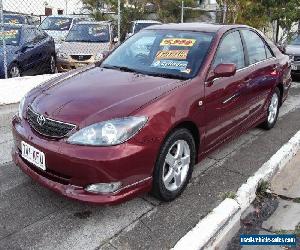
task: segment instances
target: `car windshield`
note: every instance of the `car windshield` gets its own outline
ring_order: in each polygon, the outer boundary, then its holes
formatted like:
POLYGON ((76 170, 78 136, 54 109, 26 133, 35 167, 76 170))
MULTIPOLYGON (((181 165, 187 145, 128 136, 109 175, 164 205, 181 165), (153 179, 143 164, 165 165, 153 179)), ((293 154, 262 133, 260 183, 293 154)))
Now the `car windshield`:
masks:
POLYGON ((134 33, 136 33, 145 28, 156 24, 158 23, 136 23, 134 26, 133 34, 134 33))
POLYGON ((0 31, 0 43, 1 47, 3 44, 3 40, 5 40, 5 44, 8 45, 17 46, 19 45, 20 37, 20 29, 14 28, 6 27, 5 26, 4 31, 0 31))
POLYGON ((47 17, 42 23, 40 26, 41 29, 46 30, 51 30, 62 31, 69 30, 72 23, 72 18, 56 17, 47 17))
POLYGON ((73 26, 66 38, 66 42, 80 42, 99 43, 106 43, 110 41, 109 25, 97 24, 76 24, 78 25, 73 26))
POLYGON ((110 55, 101 65, 101 67, 114 69, 124 71, 130 71, 155 76, 183 79, 193 78, 198 72, 206 56, 214 35, 214 33, 198 32, 163 30, 143 30, 127 40, 110 55))
POLYGON ((23 24, 27 23, 25 21, 25 17, 21 16, 13 15, 4 15, 4 23, 15 24, 23 24))
POLYGON ((298 35, 294 37, 293 38, 290 43, 290 45, 300 45, 300 35, 298 35))

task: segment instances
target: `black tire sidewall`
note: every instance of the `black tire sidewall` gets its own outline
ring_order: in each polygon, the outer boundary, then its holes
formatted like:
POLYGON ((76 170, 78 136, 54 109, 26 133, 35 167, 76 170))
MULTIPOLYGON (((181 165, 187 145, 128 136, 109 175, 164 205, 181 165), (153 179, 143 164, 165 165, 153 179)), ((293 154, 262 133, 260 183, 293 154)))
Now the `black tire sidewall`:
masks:
POLYGON ((166 140, 161 148, 158 158, 155 165, 153 177, 153 183, 152 194, 161 200, 166 201, 172 201, 181 194, 186 187, 191 177, 195 163, 196 156, 196 152, 195 141, 190 131, 184 128, 176 130, 170 134, 166 140), (175 191, 171 191, 167 190, 163 182, 163 168, 166 156, 169 151, 170 147, 178 140, 183 140, 187 142, 190 148, 190 165, 188 173, 185 181, 183 185, 179 189, 175 191))
POLYGON ((11 71, 11 70, 13 67, 17 67, 19 69, 20 75, 21 77, 22 75, 21 68, 19 67, 20 66, 15 63, 11 64, 13 65, 10 65, 7 71, 8 71, 8 72, 7 76, 8 74, 8 78, 12 78, 11 71))

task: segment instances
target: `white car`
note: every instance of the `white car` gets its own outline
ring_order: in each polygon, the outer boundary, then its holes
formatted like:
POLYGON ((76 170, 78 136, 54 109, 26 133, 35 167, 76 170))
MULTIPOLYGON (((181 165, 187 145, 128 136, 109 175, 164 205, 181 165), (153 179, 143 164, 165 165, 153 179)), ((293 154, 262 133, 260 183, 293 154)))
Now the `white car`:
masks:
POLYGON ((57 15, 59 16, 49 16, 44 19, 40 26, 41 29, 54 38, 56 49, 57 50, 65 39, 73 25, 81 21, 85 21, 85 18, 80 17, 57 15))
POLYGON ((135 20, 137 21, 133 21, 132 24, 131 30, 128 34, 127 32, 126 38, 128 38, 134 34, 145 28, 153 25, 157 25, 162 24, 161 22, 152 20, 135 20))

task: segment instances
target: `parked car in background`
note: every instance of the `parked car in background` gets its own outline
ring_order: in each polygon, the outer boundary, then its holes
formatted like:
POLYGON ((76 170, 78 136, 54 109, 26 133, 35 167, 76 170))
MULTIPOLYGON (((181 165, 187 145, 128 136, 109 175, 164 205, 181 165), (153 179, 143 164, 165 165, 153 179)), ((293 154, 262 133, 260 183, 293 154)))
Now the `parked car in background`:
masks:
MULTIPOLYGON (((5 40, 6 48, 7 61, 8 77, 17 77, 25 75, 34 75, 44 73, 55 73, 56 60, 54 40, 43 31, 33 26, 24 24, 20 25, 10 25, 8 24, 4 26, 4 32, 0 32, 0 33, 5 40)), ((3 54, 4 55, 2 40, 0 39, 1 44, 0 63, 0 79, 5 77, 3 54)))
POLYGON ((145 28, 150 26, 155 25, 161 24, 161 22, 152 20, 135 20, 137 21, 133 21, 132 24, 131 29, 129 33, 127 33, 126 38, 128 38, 141 30, 145 28))
POLYGON ((115 44, 114 38, 113 26, 111 22, 95 22, 88 21, 84 22, 80 22, 72 26, 65 40, 61 45, 57 53, 57 67, 59 72, 63 72, 90 64, 92 64, 103 59, 103 52, 107 52, 113 49, 115 44))
POLYGON ((58 49, 65 39, 69 31, 72 27, 75 24, 81 21, 85 20, 85 18, 81 17, 67 16, 59 15, 57 16, 49 16, 45 18, 42 22, 40 26, 40 30, 41 29, 48 33, 48 34, 54 38, 56 49, 58 49))
POLYGON ((282 103, 286 100, 291 83, 289 58, 278 50, 276 46, 254 29, 247 26, 235 25, 218 25, 194 23, 166 24, 146 28, 127 40, 112 52, 100 65, 64 74, 31 91, 20 103, 19 112, 12 120, 14 141, 13 158, 15 163, 34 180, 66 197, 96 204, 113 204, 127 200, 142 193, 150 191, 160 200, 171 201, 180 195, 186 187, 192 175, 194 165, 210 152, 225 142, 258 125, 267 130, 275 126, 282 103), (136 49, 144 40, 147 44, 142 51, 136 49))
POLYGON ((291 70, 292 68, 292 74, 293 76, 300 75, 300 35, 298 34, 297 33, 287 45, 286 45, 284 50, 285 54, 289 55, 290 58, 292 62, 291 70))
POLYGON ((13 24, 31 24, 29 19, 28 16, 21 15, 17 14, 5 14, 3 15, 4 19, 4 23, 13 24))

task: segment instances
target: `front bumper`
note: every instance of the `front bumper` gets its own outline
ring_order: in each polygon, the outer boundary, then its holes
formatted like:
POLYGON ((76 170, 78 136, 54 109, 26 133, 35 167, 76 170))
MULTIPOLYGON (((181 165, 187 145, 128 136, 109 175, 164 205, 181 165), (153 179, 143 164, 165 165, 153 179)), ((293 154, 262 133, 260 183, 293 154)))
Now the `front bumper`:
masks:
POLYGON ((78 61, 70 59, 68 60, 58 59, 57 62, 57 66, 58 72, 66 72, 75 69, 87 66, 95 63, 95 60, 91 59, 91 60, 82 61, 78 61))
POLYGON ((292 74, 300 74, 300 61, 291 61, 291 70, 292 74))
POLYGON ((66 197, 77 200, 94 204, 115 204, 123 202, 140 194, 150 191, 152 186, 152 171, 155 159, 151 147, 140 146, 127 144, 111 147, 93 147, 73 145, 66 143, 65 140, 59 141, 50 140, 42 137, 33 132, 27 122, 14 117, 13 124, 14 147, 12 151, 13 160, 25 173, 44 186, 66 197), (21 140, 44 152, 46 159, 46 171, 41 170, 21 157, 21 140), (107 194, 96 194, 85 191, 85 189, 88 185, 96 183, 110 183, 120 181, 122 184, 121 188, 113 193, 107 194))

